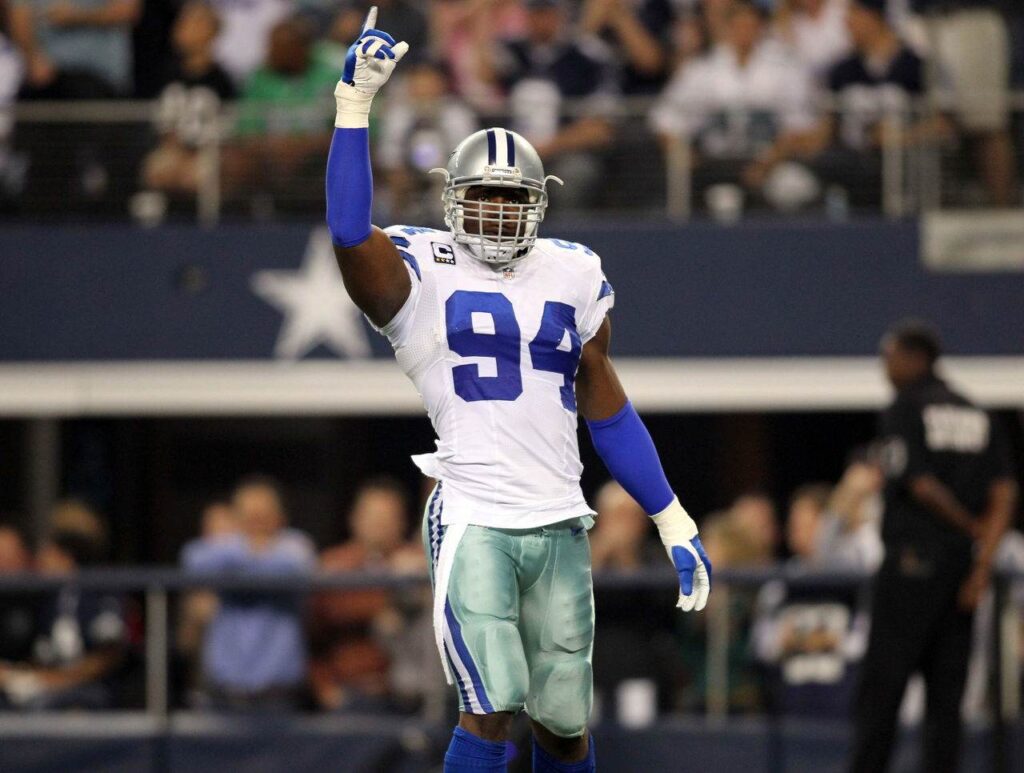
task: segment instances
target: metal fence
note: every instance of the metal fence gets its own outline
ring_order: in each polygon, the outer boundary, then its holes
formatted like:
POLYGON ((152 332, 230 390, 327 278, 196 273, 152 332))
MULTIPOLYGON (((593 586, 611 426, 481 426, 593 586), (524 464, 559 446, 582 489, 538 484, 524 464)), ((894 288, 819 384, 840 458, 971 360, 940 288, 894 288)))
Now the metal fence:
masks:
MULTIPOLYGON (((319 591, 394 590, 428 587, 428 577, 421 575, 395 576, 359 572, 300 576, 266 576, 187 573, 177 569, 111 568, 87 570, 65 577, 25 574, 0 576, 0 594, 54 592, 63 588, 123 594, 140 594, 144 597, 146 698, 145 711, 155 717, 165 717, 171 710, 168 676, 168 657, 172 644, 169 625, 172 595, 194 589, 239 592, 308 594, 319 591)), ((761 569, 723 569, 715 572, 714 601, 703 615, 707 617, 705 654, 708 679, 705 709, 708 716, 724 716, 731 711, 728 689, 730 663, 725 656, 732 630, 730 594, 745 589, 755 589, 773 581, 782 581, 789 589, 814 589, 837 592, 867 589, 871 578, 864 574, 811 571, 787 565, 761 569)), ((994 692, 992 705, 995 716, 1010 720, 1021 716, 1021 668, 1024 657, 1020 612, 1010 593, 1015 582, 1024 582, 1024 573, 999 572, 994 578, 993 591, 995 614, 991 617, 993 653, 994 692)), ((651 568, 628 572, 597 572, 594 576, 595 594, 613 591, 655 592, 663 595, 674 586, 675 575, 667 569, 651 568)))
MULTIPOLYGON (((80 590, 140 595, 144 598, 145 708, 92 714, 41 712, 0 712, 0 738, 29 744, 33 738, 65 738, 73 742, 102 738, 209 737, 240 732, 252 735, 254 726, 234 727, 227 716, 173 709, 169 686, 169 657, 172 647, 171 624, 174 595, 194 589, 292 594, 319 591, 350 591, 373 588, 424 589, 428 582, 424 576, 393 577, 358 573, 292 577, 187 574, 175 569, 92 569, 64 578, 18 575, 0 576, 0 594, 52 592, 70 586, 80 590)), ((809 572, 783 564, 769 569, 717 571, 713 602, 701 617, 706 618, 704 650, 708 680, 704 706, 703 731, 691 727, 691 732, 712 733, 703 742, 712 743, 715 732, 742 732, 743 721, 735 718, 729 695, 729 651, 733 629, 730 595, 780 580, 792 589, 866 590, 871 579, 864 575, 809 572)), ((1022 641, 1020 611, 1010 591, 1024 581, 1024 574, 999 573, 994 582, 994 612, 990 619, 988 716, 982 723, 982 738, 991 753, 982 752, 994 771, 1017 770, 1013 755, 1020 729, 1022 641)), ((423 746, 428 736, 443 735, 454 713, 453 695, 441 684, 438 700, 426 700, 419 714, 392 721, 358 715, 290 715, 285 724, 273 719, 274 733, 287 726, 289 732, 340 738, 363 731, 398 737, 403 745, 423 746)), ((624 590, 641 600, 645 592, 671 601, 675 575, 665 567, 629 573, 596 573, 594 580, 599 610, 601 594, 624 590)), ((775 745, 787 743, 786 717, 767 715, 768 770, 789 769, 780 761, 786 754, 775 745)), ((835 724, 824 724, 815 732, 815 718, 799 733, 836 732, 835 724)), ((16 762, 23 746, 11 745, 8 763, 16 762)), ((975 727, 971 765, 978 765, 977 731, 975 727)), ((597 637, 601 636, 601 619, 599 611, 597 637)))
MULTIPOLYGON (((0 117, 14 127, 6 142, 0 140, 0 212, 15 217, 55 219, 62 217, 132 218, 143 224, 156 224, 171 216, 213 225, 223 217, 260 220, 323 215, 323 174, 330 135, 330 100, 324 105, 323 128, 303 133, 273 132, 281 122, 280 110, 254 114, 205 102, 184 108, 164 100, 153 102, 36 102, 16 104, 0 117)), ((751 213, 812 215, 840 220, 863 211, 897 218, 945 207, 981 206, 986 198, 965 137, 955 131, 921 131, 922 123, 940 113, 933 101, 897 105, 877 117, 869 150, 855 151, 838 143, 816 159, 783 164, 757 188, 743 182, 747 164, 770 142, 773 130, 755 129, 759 117, 739 110, 702 121, 702 129, 690 135, 656 136, 650 120, 652 100, 624 99, 608 105, 602 116, 611 130, 604 144, 551 163, 567 177, 568 188, 552 192, 553 211, 622 212, 684 220, 698 213, 729 222, 751 213)), ((385 222, 436 222, 440 219, 439 178, 427 176, 429 167, 442 164, 452 139, 433 129, 405 135, 400 148, 387 148, 389 112, 385 102, 374 123, 378 221, 385 222)), ((850 112, 823 102, 820 114, 838 118, 837 138, 850 112)), ((1017 94, 1012 133, 1019 148, 1024 94, 1017 94)), ((508 114, 477 115, 479 125, 508 124, 508 114)), ((594 107, 570 102, 561 113, 566 120, 594 107)))

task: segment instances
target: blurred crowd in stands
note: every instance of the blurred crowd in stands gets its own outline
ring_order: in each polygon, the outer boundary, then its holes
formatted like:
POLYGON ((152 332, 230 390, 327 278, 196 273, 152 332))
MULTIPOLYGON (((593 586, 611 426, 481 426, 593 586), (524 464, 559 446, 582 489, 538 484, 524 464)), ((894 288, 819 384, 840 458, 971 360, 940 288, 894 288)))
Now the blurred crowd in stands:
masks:
MULTIPOLYGON (((718 585, 703 616, 678 615, 668 563, 648 517, 619 485, 610 481, 597 492, 593 503, 599 515, 590 536, 599 622, 594 655, 597 715, 640 724, 663 712, 701 712, 717 699, 731 712, 846 718, 870 622, 864 583, 841 578, 873 572, 880 565, 881 472, 865 452, 852 459, 838 483, 809 483, 792 491, 784 519, 768 495, 756 491, 737 497, 728 508, 699 518, 703 540, 716 570, 767 570, 784 562, 790 574, 823 573, 838 579, 807 585, 784 579, 718 585), (720 656, 726 659, 727 682, 713 687, 708 658, 712 630, 727 620, 720 656), (657 583, 600 585, 600 577, 628 579, 645 573, 657 583)), ((413 713, 448 701, 433 637, 426 561, 409 491, 391 478, 369 479, 356 492, 338 544, 319 549, 306 533, 290 525, 284 491, 274 479, 252 475, 239 482, 229 497, 210 501, 197 517, 198 535, 181 548, 181 567, 186 573, 258 578, 360 577, 367 582, 354 588, 315 591, 262 589, 186 590, 173 597, 171 650, 173 706, 218 711, 311 711, 370 714, 413 713), (373 578, 408 578, 411 582, 374 588, 373 578)), ((57 504, 36 552, 12 525, 0 525, 0 574, 32 572, 72 579, 57 592, 0 592, 0 710, 140 708, 144 705, 144 627, 142 600, 134 594, 82 590, 73 581, 76 571, 105 563, 108 540, 104 523, 85 503, 70 500, 57 504)), ((975 653, 965 706, 971 717, 985 715, 991 599, 977 616, 975 653)), ((1003 542, 1000 566, 1024 569, 1024 536, 1012 530, 1003 542)), ((921 690, 908 691, 906 716, 921 715, 921 690)))
MULTIPOLYGON (((665 199, 665 154, 686 148, 697 204, 726 215, 741 205, 789 210, 825 205, 832 214, 880 207, 885 147, 909 151, 927 146, 965 168, 964 202, 1001 206, 1021 204, 1010 89, 1024 80, 1024 12, 1007 0, 376 0, 381 25, 412 48, 373 116, 372 130, 383 220, 436 221, 440 213, 429 169, 441 165, 456 142, 478 126, 501 122, 534 142, 550 171, 567 181, 552 197, 561 208, 656 206, 665 199)), ((125 127, 112 118, 41 127, 0 111, 0 202, 20 211, 130 196, 137 217, 155 219, 217 178, 219 196, 264 216, 280 210, 313 214, 320 208, 322 171, 332 125, 334 89, 348 44, 357 37, 369 2, 328 3, 321 0, 0 0, 0 108, 18 101, 140 98, 159 100, 151 128, 125 127)))

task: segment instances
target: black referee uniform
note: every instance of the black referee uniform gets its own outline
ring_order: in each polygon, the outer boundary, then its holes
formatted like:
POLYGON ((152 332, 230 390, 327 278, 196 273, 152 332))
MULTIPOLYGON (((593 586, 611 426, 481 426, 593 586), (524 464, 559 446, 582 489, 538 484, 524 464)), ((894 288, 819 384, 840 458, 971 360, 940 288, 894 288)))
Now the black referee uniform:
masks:
POLYGON ((855 707, 854 773, 881 772, 887 767, 897 729, 898 713, 909 676, 919 671, 925 679, 927 699, 922 770, 937 773, 958 769, 961 731, 960 709, 972 639, 973 603, 964 602, 964 585, 977 570, 986 578, 995 546, 1009 516, 1013 505, 1005 497, 993 507, 994 485, 1014 489, 1006 440, 990 417, 937 378, 932 367, 938 355, 937 340, 924 333, 926 342, 919 351, 913 334, 901 341, 899 332, 891 334, 886 347, 896 347, 892 357, 916 357, 922 367, 894 376, 889 350, 885 353, 889 376, 898 390, 896 401, 881 415, 881 456, 886 478, 882 533, 886 554, 873 588, 871 631, 855 707), (988 528, 993 518, 1003 520, 994 533, 988 528))

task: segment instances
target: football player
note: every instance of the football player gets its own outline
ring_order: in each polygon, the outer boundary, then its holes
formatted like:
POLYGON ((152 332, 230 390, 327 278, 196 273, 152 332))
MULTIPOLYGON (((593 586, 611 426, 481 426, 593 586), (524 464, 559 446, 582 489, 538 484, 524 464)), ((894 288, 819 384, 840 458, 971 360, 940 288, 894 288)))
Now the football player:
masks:
POLYGON ((610 323, 607 314, 615 298, 595 253, 580 244, 537 237, 548 202, 548 178, 536 150, 518 134, 497 127, 477 132, 461 142, 448 159, 443 199, 448 232, 411 226, 373 227, 370 220, 372 188, 367 118, 372 100, 409 48, 376 28, 375 7, 348 53, 336 94, 337 116, 326 176, 327 218, 341 272, 352 299, 393 346, 399 364, 419 390, 438 437, 436 452, 413 458, 422 471, 438 481, 426 508, 423 527, 434 589, 434 622, 437 644, 449 681, 457 684, 461 714, 445 758, 445 771, 503 771, 512 716, 525 707, 532 722, 534 771, 593 771, 595 746, 585 727, 591 708, 594 611, 587 532, 594 514, 580 491, 581 464, 577 444, 577 411, 586 418, 595 446, 613 476, 651 514, 678 574, 682 610, 703 609, 710 589, 711 569, 693 522, 669 486, 650 435, 626 397, 609 358, 610 323))

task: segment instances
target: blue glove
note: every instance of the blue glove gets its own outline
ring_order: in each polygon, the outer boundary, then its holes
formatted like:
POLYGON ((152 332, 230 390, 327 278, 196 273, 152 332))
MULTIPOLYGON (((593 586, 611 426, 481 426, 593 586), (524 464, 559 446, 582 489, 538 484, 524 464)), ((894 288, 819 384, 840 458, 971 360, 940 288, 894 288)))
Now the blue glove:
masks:
POLYGON ((651 517, 658 529, 662 541, 678 575, 680 590, 677 606, 684 611, 700 611, 705 607, 710 592, 712 567, 697 533, 697 526, 675 497, 666 509, 651 517))
POLYGON ((680 588, 680 595, 677 606, 684 611, 702 610, 706 604, 710 592, 712 572, 712 565, 706 554, 699 537, 695 536, 685 545, 676 545, 671 547, 671 557, 679 578, 680 588))

